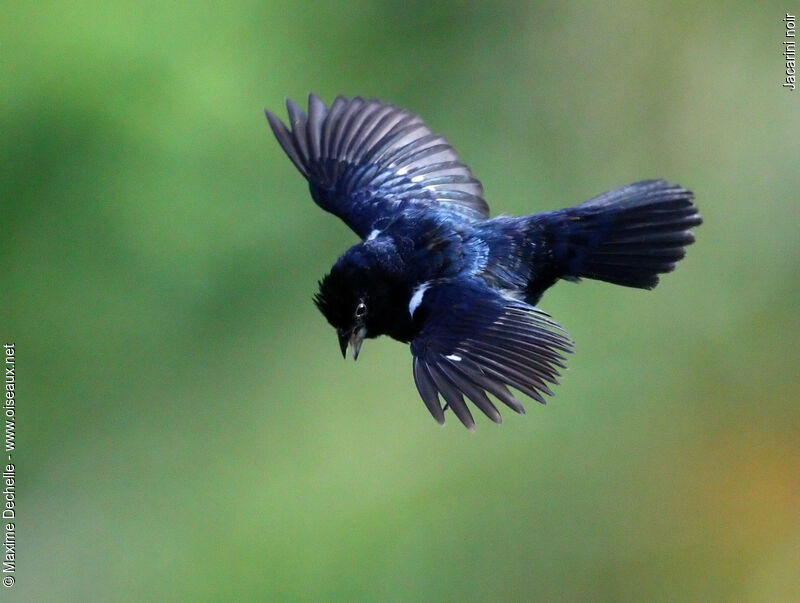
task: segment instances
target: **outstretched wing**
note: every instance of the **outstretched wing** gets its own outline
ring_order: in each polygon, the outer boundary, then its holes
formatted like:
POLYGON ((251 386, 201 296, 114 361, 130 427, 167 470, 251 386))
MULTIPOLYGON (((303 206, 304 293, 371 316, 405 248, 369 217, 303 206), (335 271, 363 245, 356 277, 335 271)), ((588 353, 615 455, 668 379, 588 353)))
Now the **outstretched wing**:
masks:
POLYGON ((339 217, 363 239, 367 237, 381 218, 390 217, 409 204, 425 207, 432 204, 470 219, 488 218, 488 206, 482 197, 483 187, 443 137, 432 133, 419 116, 376 100, 337 97, 329 108, 316 96, 311 94, 307 116, 292 100, 287 100, 290 130, 273 113, 266 111, 267 119, 280 145, 309 183, 312 197, 319 206, 339 217))
POLYGON ((427 408, 439 423, 444 423, 444 411, 439 396, 467 428, 474 429, 474 420, 465 402, 465 396, 494 422, 501 422, 500 413, 488 397, 488 392, 517 412, 524 413, 524 406, 508 391, 508 385, 545 404, 544 394, 552 395, 549 385, 556 384, 560 369, 565 368, 563 353, 572 352, 572 343, 564 330, 541 311, 525 303, 506 299, 482 283, 454 283, 425 290, 422 304, 414 311, 426 313, 415 317, 425 321, 420 333, 411 343, 414 378, 419 392, 427 408))

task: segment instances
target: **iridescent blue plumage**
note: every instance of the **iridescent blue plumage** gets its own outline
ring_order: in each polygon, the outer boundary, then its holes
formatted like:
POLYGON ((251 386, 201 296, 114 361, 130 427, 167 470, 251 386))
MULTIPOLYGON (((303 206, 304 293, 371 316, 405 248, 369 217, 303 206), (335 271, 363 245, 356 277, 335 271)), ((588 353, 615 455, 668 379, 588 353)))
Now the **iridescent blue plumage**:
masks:
POLYGON ((482 186, 443 137, 433 134, 418 116, 378 101, 337 97, 329 108, 311 94, 307 116, 293 101, 287 101, 290 129, 267 110, 268 122, 283 149, 308 181, 312 198, 319 206, 343 219, 362 240, 340 258, 321 282, 315 302, 337 332, 343 355, 349 343, 356 358, 364 338, 386 335, 411 344, 414 380, 425 405, 440 423, 449 407, 467 428, 475 425, 465 397, 491 419, 500 423, 500 415, 487 393, 519 413, 525 410, 508 389, 509 385, 543 403, 564 366, 564 357, 573 347, 565 331, 534 305, 557 279, 576 280, 585 277, 638 288, 654 288, 660 273, 671 271, 693 239, 690 229, 702 223, 688 190, 659 180, 643 181, 605 193, 575 207, 522 217, 489 218, 482 186))

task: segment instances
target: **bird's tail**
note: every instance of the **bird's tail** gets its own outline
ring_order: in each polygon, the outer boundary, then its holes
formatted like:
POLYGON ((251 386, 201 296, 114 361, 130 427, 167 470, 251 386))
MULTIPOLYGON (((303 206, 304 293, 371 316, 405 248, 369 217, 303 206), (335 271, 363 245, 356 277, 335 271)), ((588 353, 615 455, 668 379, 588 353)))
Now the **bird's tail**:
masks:
POLYGON ((650 180, 636 183, 604 193, 575 207, 544 214, 541 226, 548 241, 557 277, 572 279, 584 277, 636 288, 651 289, 658 283, 658 275, 672 270, 685 253, 685 247, 695 240, 690 229, 703 222, 692 202, 693 192, 661 180, 650 180))

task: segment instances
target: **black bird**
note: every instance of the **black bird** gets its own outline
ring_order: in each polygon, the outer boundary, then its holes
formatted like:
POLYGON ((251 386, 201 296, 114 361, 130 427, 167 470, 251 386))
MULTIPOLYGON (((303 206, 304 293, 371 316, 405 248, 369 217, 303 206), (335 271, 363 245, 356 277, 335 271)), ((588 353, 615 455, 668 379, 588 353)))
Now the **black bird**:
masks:
POLYGON ((656 286, 661 273, 672 271, 694 239, 690 229, 702 223, 689 190, 660 180, 646 180, 609 191, 574 207, 520 217, 490 217, 482 186, 444 138, 433 133, 417 115, 377 100, 337 97, 329 108, 312 93, 307 116, 292 100, 287 100, 290 129, 270 111, 265 113, 278 142, 309 184, 311 196, 321 208, 341 218, 362 240, 344 253, 320 283, 314 302, 337 332, 343 356, 349 344, 356 359, 364 339, 385 335, 411 345, 415 386, 428 409, 439 423, 444 423, 444 410, 450 408, 467 428, 475 428, 465 397, 497 424, 502 418, 487 393, 521 414, 524 408, 509 390, 509 386, 544 404, 573 345, 565 330, 535 306, 545 290, 560 279, 576 281, 583 277, 647 290, 656 286))

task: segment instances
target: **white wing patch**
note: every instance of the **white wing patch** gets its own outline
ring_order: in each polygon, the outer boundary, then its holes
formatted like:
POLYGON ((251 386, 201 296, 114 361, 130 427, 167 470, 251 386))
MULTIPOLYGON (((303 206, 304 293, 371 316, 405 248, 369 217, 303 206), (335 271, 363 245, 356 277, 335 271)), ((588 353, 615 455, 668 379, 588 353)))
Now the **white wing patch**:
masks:
POLYGON ((461 356, 460 356, 456 354, 446 355, 445 357, 456 362, 460 362, 462 360, 461 356))
POLYGON ((369 234, 366 240, 370 241, 376 238, 382 231, 378 229, 373 229, 369 234))
POLYGON ((512 301, 524 301, 524 295, 521 291, 512 289, 502 288, 504 289, 499 289, 501 296, 505 299, 512 301))
POLYGON ((410 300, 409 305, 409 314, 413 317, 415 311, 418 307, 422 301, 425 292, 430 286, 430 282, 425 282, 418 286, 414 291, 410 300))

